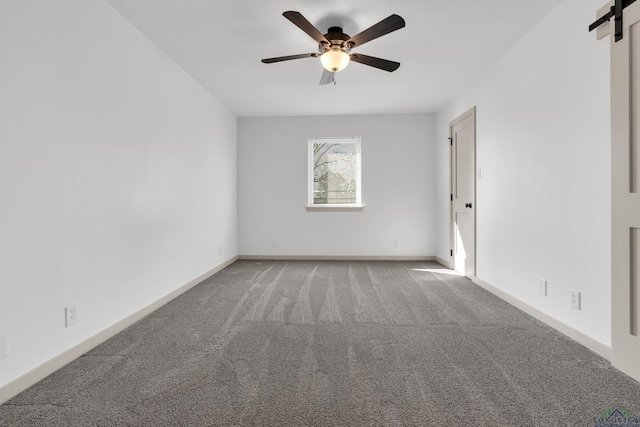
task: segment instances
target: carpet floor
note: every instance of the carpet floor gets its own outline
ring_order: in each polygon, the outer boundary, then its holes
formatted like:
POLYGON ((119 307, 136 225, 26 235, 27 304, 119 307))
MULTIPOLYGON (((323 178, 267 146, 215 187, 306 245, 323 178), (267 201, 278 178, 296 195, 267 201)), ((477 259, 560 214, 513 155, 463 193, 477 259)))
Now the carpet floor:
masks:
POLYGON ((617 407, 624 414, 640 414, 640 384, 616 370, 606 360, 558 332, 513 307, 464 278, 431 262, 238 261, 14 398, 0 406, 0 426, 524 426, 594 426, 617 407))

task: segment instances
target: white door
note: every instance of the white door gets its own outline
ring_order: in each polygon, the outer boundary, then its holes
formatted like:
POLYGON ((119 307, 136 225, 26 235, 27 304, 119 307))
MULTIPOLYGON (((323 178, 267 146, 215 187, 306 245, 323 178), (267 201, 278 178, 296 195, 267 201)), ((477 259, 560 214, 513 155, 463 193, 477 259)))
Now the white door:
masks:
POLYGON ((612 364, 640 382, 640 213, 640 2, 636 2, 624 9, 623 22, 623 39, 617 42, 611 37, 612 163, 612 364))
POLYGON ((450 123, 451 163, 451 246, 452 250, 451 257, 452 268, 463 275, 471 278, 475 277, 475 137, 475 107, 474 107, 450 123))

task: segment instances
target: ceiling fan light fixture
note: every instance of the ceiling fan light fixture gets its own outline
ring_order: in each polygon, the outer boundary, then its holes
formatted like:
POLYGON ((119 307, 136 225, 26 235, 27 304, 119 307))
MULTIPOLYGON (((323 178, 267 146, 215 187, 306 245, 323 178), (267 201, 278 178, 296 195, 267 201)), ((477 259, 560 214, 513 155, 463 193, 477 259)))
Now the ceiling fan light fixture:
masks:
POLYGON ((346 68, 350 61, 350 57, 347 53, 342 50, 338 49, 331 49, 323 53, 320 58, 323 66, 327 71, 333 72, 337 72, 342 70, 346 68))

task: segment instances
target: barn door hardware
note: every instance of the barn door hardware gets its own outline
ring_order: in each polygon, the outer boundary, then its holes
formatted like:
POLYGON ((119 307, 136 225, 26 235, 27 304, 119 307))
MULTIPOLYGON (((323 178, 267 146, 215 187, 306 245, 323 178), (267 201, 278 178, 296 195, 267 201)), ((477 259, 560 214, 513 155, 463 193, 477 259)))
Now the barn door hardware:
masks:
POLYGON ((615 0, 615 4, 611 7, 609 12, 597 20, 589 26, 589 31, 592 31, 597 28, 604 23, 609 21, 613 16, 615 23, 615 34, 614 32, 616 42, 623 38, 623 10, 637 0, 615 0))

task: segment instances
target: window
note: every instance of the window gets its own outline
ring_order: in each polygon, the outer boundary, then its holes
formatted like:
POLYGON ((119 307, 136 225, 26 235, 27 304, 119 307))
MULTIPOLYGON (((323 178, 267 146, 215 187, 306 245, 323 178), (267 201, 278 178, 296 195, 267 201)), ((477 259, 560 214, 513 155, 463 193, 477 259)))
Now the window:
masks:
POLYGON ((361 208, 361 167, 360 138, 351 137, 347 138, 309 138, 309 184, 308 207, 352 207, 361 208))

